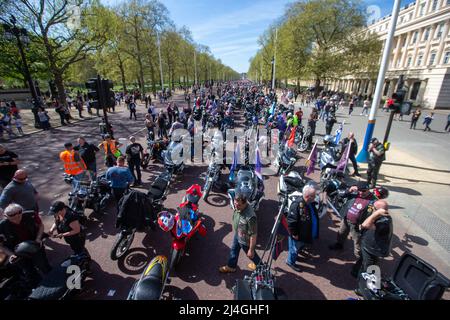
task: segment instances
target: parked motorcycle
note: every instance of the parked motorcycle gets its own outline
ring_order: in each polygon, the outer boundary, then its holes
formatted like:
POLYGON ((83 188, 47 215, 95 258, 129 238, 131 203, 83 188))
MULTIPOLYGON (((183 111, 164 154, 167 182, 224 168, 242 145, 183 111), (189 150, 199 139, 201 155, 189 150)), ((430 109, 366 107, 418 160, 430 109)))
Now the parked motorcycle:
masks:
POLYGON ((300 141, 299 150, 300 152, 304 152, 310 149, 311 149, 312 145, 313 135, 312 136, 312 131, 310 126, 309 125, 306 131, 303 135, 301 140, 300 141))
POLYGON ((168 274, 169 276, 168 264, 167 257, 159 255, 152 259, 145 269, 138 281, 135 282, 128 295, 127 300, 158 300, 162 299, 162 295, 164 291, 165 286, 169 281, 168 274))
POLYGON ((259 205, 264 196, 264 186, 263 182, 257 177, 253 169, 249 166, 241 166, 237 174, 235 181, 235 188, 228 190, 228 196, 230 200, 230 204, 233 210, 235 209, 234 202, 236 190, 247 193, 249 197, 248 198, 249 204, 251 205, 255 212, 259 209, 259 205))
POLYGON ((185 167, 183 156, 183 146, 180 139, 179 141, 171 141, 167 149, 167 150, 162 151, 162 156, 164 160, 164 166, 166 170, 172 174, 178 175, 182 173, 185 167))
POLYGON ((177 214, 173 214, 164 210, 158 214, 158 224, 162 230, 171 234, 173 239, 171 246, 170 263, 169 269, 172 270, 179 264, 186 251, 186 248, 189 241, 194 235, 198 233, 204 237, 207 231, 204 223, 204 218, 199 216, 197 203, 202 196, 199 185, 193 185, 188 189, 183 201, 177 209, 177 214))
POLYGON ((154 222, 152 219, 152 214, 160 211, 163 207, 162 203, 165 201, 169 188, 171 176, 168 172, 162 172, 152 184, 147 194, 148 199, 151 203, 152 211, 145 217, 145 221, 143 225, 134 226, 124 225, 118 225, 121 229, 111 250, 110 257, 112 260, 116 260, 123 256, 128 251, 132 244, 136 232, 146 232, 154 228, 154 222))
POLYGON ((61 300, 69 298, 75 294, 81 292, 83 288, 83 284, 90 270, 90 265, 91 259, 87 252, 76 255, 72 255, 64 260, 57 266, 52 268, 52 270, 47 274, 44 277, 37 287, 33 290, 28 299, 33 300, 61 300))
POLYGON ((293 168, 296 163, 298 159, 295 148, 289 147, 287 143, 278 149, 277 157, 275 161, 275 166, 279 167, 278 168, 277 171, 277 175, 282 175, 287 173, 293 168))

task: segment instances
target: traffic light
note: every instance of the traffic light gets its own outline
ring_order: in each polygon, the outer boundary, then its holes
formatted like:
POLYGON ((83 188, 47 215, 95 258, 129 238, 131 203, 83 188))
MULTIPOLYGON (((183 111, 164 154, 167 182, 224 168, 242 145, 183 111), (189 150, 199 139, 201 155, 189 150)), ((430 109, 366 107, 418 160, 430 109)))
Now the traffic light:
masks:
POLYGON ((51 81, 50 79, 49 84, 50 91, 52 98, 56 98, 58 97, 58 93, 56 89, 55 83, 52 79, 51 81))
POLYGON ((395 113, 400 113, 404 100, 405 100, 406 92, 405 90, 399 89, 401 90, 397 90, 392 96, 393 104, 392 102, 389 106, 389 109, 395 111, 395 113))
POLYGON ((101 86, 99 78, 91 78, 85 83, 87 90, 88 88, 88 92, 87 96, 90 101, 91 99, 90 104, 92 108, 99 109, 101 105, 102 100, 101 93, 101 86))
POLYGON ((103 80, 102 81, 102 87, 103 93, 102 91, 103 97, 103 101, 105 101, 105 107, 109 108, 113 108, 115 105, 115 95, 112 89, 113 89, 113 82, 110 80, 105 79, 103 80))

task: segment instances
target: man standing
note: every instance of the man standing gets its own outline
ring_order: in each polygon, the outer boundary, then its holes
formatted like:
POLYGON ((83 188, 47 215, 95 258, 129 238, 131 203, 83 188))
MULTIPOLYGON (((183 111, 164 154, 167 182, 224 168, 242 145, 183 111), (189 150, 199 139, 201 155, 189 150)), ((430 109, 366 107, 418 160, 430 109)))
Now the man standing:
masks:
POLYGON ((348 144, 351 142, 350 150, 349 154, 349 158, 353 166, 354 172, 351 176, 360 176, 356 159, 356 155, 358 150, 358 146, 353 132, 349 132, 348 137, 344 139, 343 138, 342 144, 343 142, 343 150, 345 150, 348 144))
POLYGON ((432 122, 434 118, 434 113, 432 113, 434 112, 430 113, 430 115, 427 115, 424 120, 423 124, 425 125, 424 131, 431 131, 430 125, 432 122))
POLYGON ((368 148, 369 154, 368 169, 367 173, 368 177, 367 176, 367 181, 371 188, 375 188, 377 180, 379 171, 382 163, 385 159, 385 149, 383 145, 377 138, 373 138, 370 143, 368 148))
POLYGON ((119 148, 123 145, 113 140, 109 134, 105 134, 105 140, 97 146, 99 147, 97 148, 103 148, 105 155, 105 163, 107 167, 113 167, 116 161, 116 157, 117 159, 121 154, 119 148))
POLYGON ((365 101, 364 99, 363 105, 363 109, 361 115, 369 116, 368 115, 368 111, 370 106, 370 102, 367 98, 365 101))
POLYGON ((26 170, 17 170, 14 176, 12 181, 5 187, 1 195, 0 200, 0 208, 5 209, 9 204, 14 203, 18 204, 26 211, 33 211, 38 214, 38 193, 32 184, 28 180, 28 176, 26 170))
MULTIPOLYGON (((345 241, 350 233, 354 246, 354 254, 357 259, 360 259, 361 255, 360 239, 361 234, 359 226, 372 212, 372 204, 375 199, 372 193, 370 192, 368 184, 365 182, 361 181, 355 186, 353 186, 348 189, 343 197, 349 199, 341 210, 342 218, 340 227, 338 231, 336 243, 329 246, 329 250, 343 250, 345 241)), ((353 269, 352 274, 356 277, 358 270, 353 269)))
POLYGON ((17 154, 11 151, 9 151, 2 145, 0 145, 0 185, 3 189, 10 183, 14 175, 18 168, 17 166, 19 162, 17 154))
POLYGON ((140 168, 141 164, 141 159, 145 158, 144 157, 144 153, 143 152, 144 150, 141 144, 137 143, 135 138, 136 137, 132 136, 128 140, 132 143, 127 147, 126 152, 128 167, 132 174, 135 182, 134 186, 140 185, 142 184, 141 177, 141 172, 140 168), (136 174, 135 176, 134 170, 136 170, 136 174))
POLYGON ((129 119, 131 120, 133 115, 134 115, 134 119, 137 120, 136 113, 136 104, 134 100, 132 99, 131 99, 129 104, 128 106, 130 113, 130 117, 129 119))
POLYGON ((414 130, 416 129, 416 125, 420 117, 421 113, 420 109, 416 109, 414 113, 413 112, 411 122, 410 129, 414 129, 414 130))
POLYGON ((92 144, 86 142, 86 141, 83 137, 79 137, 78 140, 78 144, 74 149, 79 152, 79 153, 81 157, 84 161, 86 165, 87 169, 88 172, 92 181, 96 180, 96 155, 95 153, 99 151, 98 147, 92 144))
POLYGON ((107 170, 106 177, 107 180, 110 181, 113 194, 118 204, 127 189, 134 181, 133 175, 132 174, 128 167, 125 166, 125 159, 123 156, 119 156, 117 160, 117 166, 112 167, 107 170))
POLYGON ((355 264, 354 269, 358 271, 358 276, 361 276, 361 272, 367 272, 367 268, 372 265, 378 265, 380 258, 389 256, 391 250, 393 231, 393 222, 391 216, 389 215, 387 202, 383 200, 379 200, 374 203, 374 211, 361 225, 362 234, 361 237, 361 256, 355 264))
POLYGON ((252 263, 248 264, 248 268, 253 271, 260 262, 260 258, 255 250, 257 237, 257 220, 253 209, 248 202, 248 195, 237 190, 234 202, 235 209, 232 217, 234 233, 235 232, 227 265, 220 267, 219 271, 222 273, 230 273, 236 271, 239 255, 241 249, 246 253, 247 257, 253 261, 252 263))
POLYGON ((336 117, 333 115, 329 116, 328 116, 326 120, 326 135, 331 135, 332 130, 334 125, 337 121, 336 117))
POLYGON ((66 174, 73 176, 72 187, 72 192, 77 192, 79 188, 80 182, 84 179, 86 170, 86 165, 78 152, 74 150, 72 143, 68 142, 64 146, 66 150, 60 153, 60 158, 64 164, 64 170, 66 174))
POLYGON ((302 189, 302 196, 291 204, 287 218, 288 228, 289 232, 288 243, 289 250, 288 251, 287 265, 296 272, 301 272, 300 268, 296 263, 299 251, 304 248, 306 244, 312 244, 313 240, 314 239, 318 238, 319 228, 319 221, 316 208, 314 204, 317 190, 315 186, 308 184, 302 189))

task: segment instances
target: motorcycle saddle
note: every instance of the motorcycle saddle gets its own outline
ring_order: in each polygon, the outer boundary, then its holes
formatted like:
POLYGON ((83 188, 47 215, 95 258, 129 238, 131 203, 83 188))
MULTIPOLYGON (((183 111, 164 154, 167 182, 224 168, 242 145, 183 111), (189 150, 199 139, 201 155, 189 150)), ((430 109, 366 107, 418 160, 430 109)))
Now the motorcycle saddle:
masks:
MULTIPOLYGON (((134 300, 158 300, 160 296, 162 287, 162 282, 159 276, 151 275, 139 281, 135 289, 134 300)), ((155 268, 160 268, 160 265, 156 265, 155 268)), ((152 269, 150 272, 154 271, 152 269)))
POLYGON ((158 199, 162 197, 167 186, 167 181, 163 179, 157 179, 151 186, 148 192, 148 195, 150 195, 154 198, 152 199, 158 199))
POLYGON ((295 177, 285 176, 284 179, 284 181, 288 187, 289 188, 297 189, 301 189, 303 186, 303 182, 302 180, 295 177))
POLYGON ((66 293, 67 289, 66 282, 68 275, 66 272, 66 267, 59 266, 53 268, 44 278, 38 286, 38 287, 33 290, 29 298, 33 300, 57 300, 61 298, 66 293))

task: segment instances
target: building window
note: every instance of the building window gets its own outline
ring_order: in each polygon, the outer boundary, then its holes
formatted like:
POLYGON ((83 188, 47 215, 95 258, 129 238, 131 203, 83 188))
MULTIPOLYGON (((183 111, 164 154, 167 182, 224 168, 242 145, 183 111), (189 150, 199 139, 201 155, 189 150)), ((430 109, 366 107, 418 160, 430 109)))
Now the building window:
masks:
POLYGON ((444 26, 444 23, 440 23, 437 30, 436 38, 439 39, 442 37, 443 30, 444 26))
POLYGON ((412 13, 413 15, 412 11, 409 15, 408 21, 411 21, 412 17, 412 13))
POLYGON ((423 55, 419 55, 417 59, 417 66, 421 66, 423 58, 423 55))
POLYGON ((436 57, 436 52, 432 52, 430 56, 430 57, 429 65, 431 65, 429 66, 434 65, 436 57))
POLYGON ((386 81, 384 91, 383 96, 387 96, 388 94, 389 89, 390 85, 390 81, 386 81))
POLYGON ((412 44, 415 44, 417 40, 418 36, 418 31, 415 31, 412 39, 412 44))
POLYGON ((402 24, 404 19, 404 16, 400 17, 400 24, 402 24))
POLYGON ((427 27, 425 31, 424 40, 425 41, 426 41, 430 38, 429 37, 431 31, 431 27, 427 27))
POLYGON ((444 59, 443 64, 448 64, 450 61, 450 51, 447 51, 444 56, 444 59))
POLYGON ((407 62, 407 67, 410 67, 412 62, 412 56, 409 56, 407 62))
POLYGON ((402 43, 402 47, 405 47, 406 45, 406 38, 404 38, 402 43))
POLYGON ((422 82, 414 82, 410 97, 411 100, 416 100, 417 98, 421 83, 422 82))
POLYGON ((426 5, 425 3, 421 3, 420 6, 419 16, 423 16, 425 13, 425 5, 426 5))
POLYGON ((433 0, 432 9, 432 11, 435 11, 437 9, 439 1, 437 0, 433 0))

